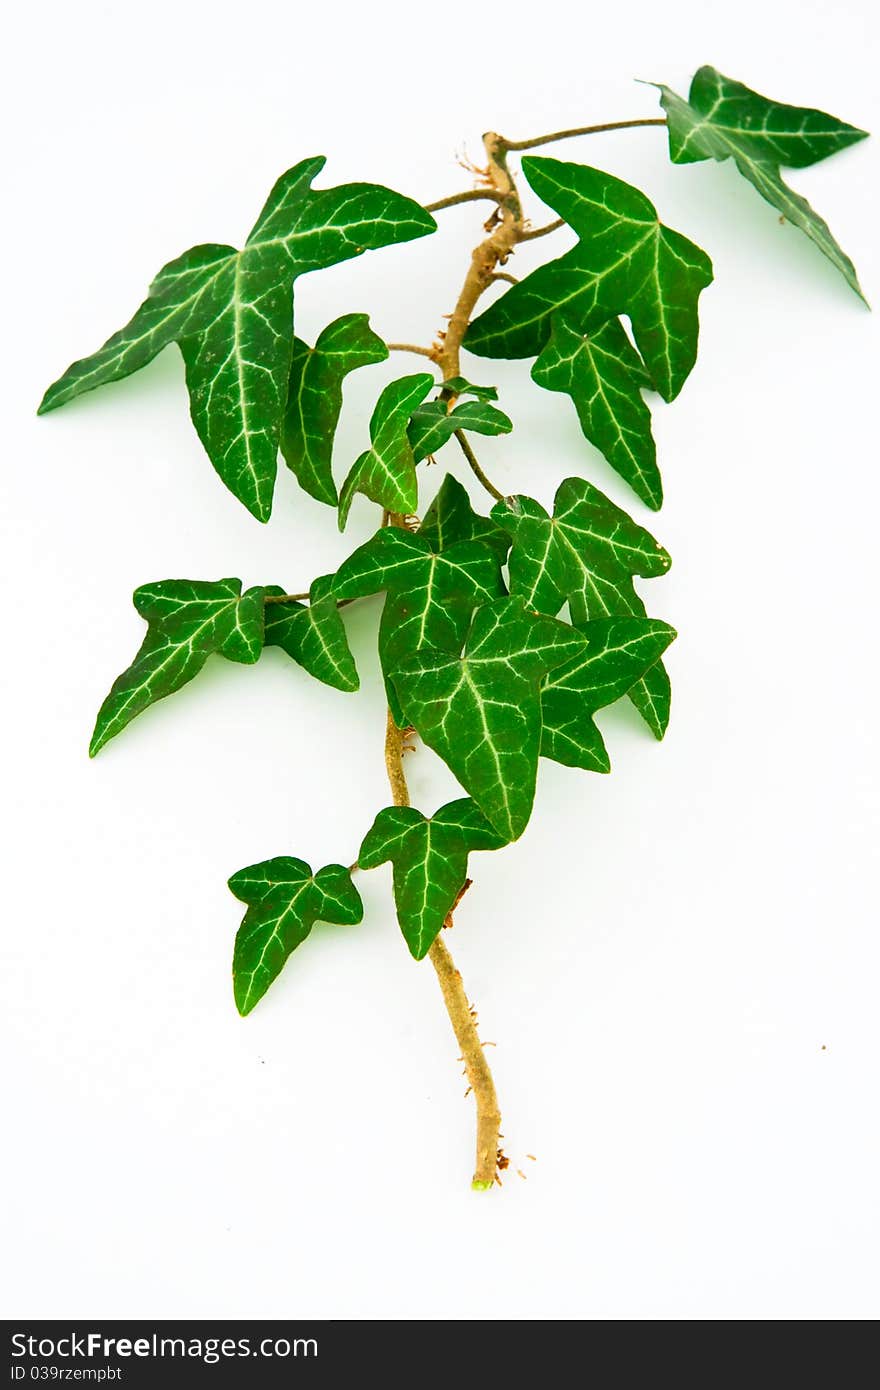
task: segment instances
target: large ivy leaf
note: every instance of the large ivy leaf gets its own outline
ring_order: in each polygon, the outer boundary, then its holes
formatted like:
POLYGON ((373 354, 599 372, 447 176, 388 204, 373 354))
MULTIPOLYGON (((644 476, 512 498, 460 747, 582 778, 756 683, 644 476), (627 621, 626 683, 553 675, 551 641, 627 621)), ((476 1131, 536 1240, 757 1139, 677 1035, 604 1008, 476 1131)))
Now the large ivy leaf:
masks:
POLYGON ((369 427, 372 446, 357 459, 341 488, 339 500, 339 530, 344 529, 355 493, 362 493, 391 512, 406 514, 414 512, 418 501, 418 484, 412 447, 406 431, 410 416, 436 382, 429 373, 417 373, 393 381, 382 391, 372 414, 369 427))
POLYGON ((549 673, 542 691, 542 755, 566 765, 602 772, 610 771, 610 761, 601 735, 593 719, 596 711, 613 703, 632 689, 655 665, 676 634, 669 624, 645 618, 612 618, 595 620, 580 625, 579 630, 588 642, 587 650, 549 673))
POLYGON ((116 679, 99 712, 90 746, 91 757, 149 705, 181 688, 199 672, 213 652, 236 662, 253 663, 258 659, 263 643, 264 589, 254 587, 242 595, 240 579, 213 581, 166 580, 140 587, 132 596, 136 610, 148 623, 148 631, 133 663, 116 679))
POLYGON ((853 263, 838 244, 824 221, 803 197, 784 184, 779 167, 798 168, 809 166, 867 137, 867 133, 821 111, 781 104, 760 95, 707 65, 694 74, 687 102, 663 84, 656 84, 661 92, 661 104, 667 115, 670 157, 675 164, 731 158, 741 175, 789 222, 803 231, 838 269, 855 292, 864 299, 853 263))
POLYGON ((337 492, 331 469, 333 442, 342 406, 342 384, 345 377, 359 367, 383 361, 389 356, 386 344, 370 329, 367 315, 355 313, 339 317, 323 330, 313 348, 295 337, 289 378, 287 403, 282 423, 280 441, 282 454, 304 490, 320 501, 337 506, 337 492))
POLYGON ((468 492, 452 474, 447 475, 424 516, 418 534, 426 540, 434 551, 441 552, 459 541, 472 540, 481 541, 492 549, 502 564, 506 562, 511 543, 510 536, 490 519, 474 511, 468 492))
POLYGON ((656 461, 656 449, 651 430, 651 415, 639 388, 649 385, 642 363, 619 320, 614 318, 595 331, 585 335, 575 330, 562 315, 554 317, 551 337, 532 367, 531 376, 542 387, 571 395, 585 437, 598 448, 610 464, 650 508, 658 509, 662 501, 662 484, 656 461))
POLYGON ((534 798, 542 726, 540 686, 547 672, 584 649, 586 640, 567 624, 528 612, 521 598, 504 598, 477 609, 462 655, 425 648, 391 674, 406 718, 415 727, 426 744, 444 760, 494 828, 507 841, 517 839, 528 822, 534 798))
POLYGON ((271 513, 281 423, 285 408, 292 349, 292 286, 298 275, 343 261, 370 249, 421 236, 435 229, 434 219, 413 201, 378 185, 352 184, 315 192, 310 186, 326 161, 319 156, 296 165, 278 180, 242 251, 226 245, 198 245, 164 267, 152 283, 148 297, 129 323, 92 356, 74 363, 45 393, 39 413, 52 410, 86 391, 128 375, 146 365, 162 349, 176 340, 184 357, 192 418, 213 464, 223 481, 259 520, 266 521, 271 513))
MULTIPOLYGON (((265 604, 265 644, 278 646, 320 681, 346 692, 356 691, 360 685, 358 675, 336 599, 332 592, 332 576, 324 576, 312 582, 309 605, 295 601, 265 604)), ((268 586, 266 596, 280 596, 286 591, 276 586, 268 586)))
POLYGON ((523 169, 533 190, 575 230, 579 239, 577 246, 557 260, 540 267, 510 289, 471 324, 463 342, 471 352, 488 357, 524 357, 538 354, 549 339, 553 315, 562 310, 573 328, 588 334, 622 313, 629 317, 637 345, 656 388, 667 401, 677 396, 694 363, 697 354, 699 293, 712 281, 711 261, 697 246, 659 221, 655 207, 638 189, 606 173, 585 166, 532 156, 523 158, 523 169))
MULTIPOLYGON (((511 592, 522 596, 526 606, 553 616, 567 600, 574 624, 605 617, 645 616, 645 607, 632 582, 633 576, 656 577, 666 572, 671 562, 668 554, 653 537, 587 481, 573 478, 565 480, 557 491, 552 518, 534 499, 517 495, 495 505, 490 515, 514 538, 509 567, 511 592)), ((665 669, 658 662, 629 692, 632 701, 656 736, 661 738, 669 719, 670 689, 665 669)))
POLYGON ((394 894, 399 924, 411 954, 419 961, 426 955, 453 906, 466 880, 469 851, 497 849, 505 843, 504 838, 495 831, 471 799, 465 797, 443 806, 430 819, 412 807, 388 807, 379 812, 360 849, 359 868, 372 869, 389 860, 393 863, 394 894))
POLYGON ((504 593, 497 555, 478 541, 460 541, 437 554, 425 538, 395 527, 385 527, 352 553, 339 569, 332 583, 335 598, 350 599, 387 590, 379 631, 379 650, 391 711, 400 726, 403 722, 402 711, 390 675, 409 657, 425 646, 442 651, 459 653, 475 607, 504 593))
POLYGON ((408 429, 408 435, 416 463, 433 454, 460 429, 469 430, 485 435, 497 435, 509 433, 513 427, 510 418, 490 403, 479 399, 474 401, 464 402, 449 410, 449 402, 442 400, 431 401, 419 406, 412 416, 408 429))
POLYGON ((338 864, 327 865, 314 875, 308 863, 283 855, 240 870, 229 879, 228 887, 248 908, 236 937, 233 961, 233 980, 235 1003, 241 1015, 249 1014, 280 972, 293 950, 305 940, 317 920, 343 925, 356 924, 362 920, 363 906, 359 893, 351 881, 349 870, 338 864))

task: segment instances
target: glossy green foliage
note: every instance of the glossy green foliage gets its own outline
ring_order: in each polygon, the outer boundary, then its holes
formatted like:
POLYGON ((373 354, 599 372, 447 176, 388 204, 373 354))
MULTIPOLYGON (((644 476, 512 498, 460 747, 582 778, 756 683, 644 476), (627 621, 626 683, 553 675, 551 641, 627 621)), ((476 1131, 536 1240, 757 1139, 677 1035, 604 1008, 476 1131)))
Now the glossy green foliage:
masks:
MULTIPOLYGON (((93 754, 141 712, 193 679, 212 655, 253 665, 266 645, 278 648, 316 679, 341 692, 357 691, 359 681, 341 609, 361 598, 384 593, 377 645, 390 715, 388 750, 407 726, 443 760, 466 794, 429 816, 407 805, 381 809, 361 843, 357 869, 391 863, 399 928, 416 961, 427 955, 465 886, 470 853, 497 849, 521 836, 531 817, 540 758, 599 773, 611 768, 596 713, 626 696, 659 739, 669 720, 671 692, 662 658, 676 634, 667 622, 648 616, 636 582, 665 575, 671 559, 650 533, 586 479, 569 477, 557 488, 552 513, 530 495, 503 496, 473 455, 472 436, 506 436, 523 413, 515 389, 502 412, 496 387, 421 371, 393 379, 379 393, 368 423, 369 442, 337 490, 332 463, 346 380, 354 370, 385 361, 390 349, 362 313, 344 313, 321 331, 312 347, 293 334, 293 286, 298 276, 434 230, 432 215, 406 197, 369 183, 314 190, 324 160, 311 158, 282 175, 241 251, 226 245, 197 246, 162 269, 133 319, 92 356, 76 363, 45 393, 41 413, 139 369, 174 341, 183 354, 193 422, 222 480, 261 521, 271 513, 279 450, 305 492, 337 510, 344 531, 357 494, 383 509, 380 529, 310 587, 307 601, 272 585, 243 589, 240 580, 164 581, 137 589, 133 600, 148 629, 133 663, 118 677, 100 710, 91 745, 93 754), (419 522, 419 483, 454 434, 463 448, 446 454, 498 500, 482 515, 457 477, 447 474, 419 522)), ((647 507, 660 508, 662 488, 646 391, 674 400, 697 359, 699 298, 713 278, 708 255, 665 224, 642 191, 589 165, 527 155, 521 166, 531 189, 575 236, 575 246, 514 282, 468 327, 463 346, 482 358, 534 358, 530 377, 545 391, 569 397, 584 436, 647 507)), ((687 101, 661 86, 672 161, 731 160, 768 202, 814 241, 860 294, 855 271, 822 220, 780 178, 780 167, 804 168, 862 139, 865 133, 819 111, 773 103, 706 66, 695 74, 687 101)), ((356 923, 364 911, 349 869, 331 863, 316 873, 301 859, 280 856, 239 871, 228 884, 247 909, 234 946, 234 994, 239 1013, 249 1013, 316 922, 356 923)), ((511 192, 487 225, 513 233, 507 242, 484 242, 474 261, 484 289, 530 223, 511 192)), ((554 463, 549 433, 529 443, 536 473, 554 463)), ((445 337, 454 354, 415 345, 432 367, 457 362, 458 341, 445 337)), ((514 171, 497 136, 496 169, 514 171)), ((404 801, 395 763, 388 759, 395 796, 404 801)))
MULTIPOLYGON (((552 517, 532 498, 517 496, 495 505, 491 517, 513 536, 510 566, 510 592, 521 595, 527 606, 555 616, 566 602, 575 625, 597 618, 646 615, 644 605, 633 584, 633 576, 656 577, 666 573, 671 562, 668 554, 649 533, 584 479, 566 479, 557 491, 552 517)), ((670 705, 669 684, 664 668, 658 663, 630 687, 629 696, 658 739, 668 723, 670 705)))
POLYGON ((362 920, 364 906, 347 869, 337 864, 328 865, 314 874, 309 865, 300 859, 282 856, 241 869, 229 879, 229 887, 233 894, 248 907, 236 938, 233 960, 233 982, 235 1002, 240 1014, 245 1015, 251 1011, 280 972, 293 950, 305 940, 316 921, 345 925, 356 924, 362 920))
POLYGON ((865 138, 867 133, 821 111, 778 103, 760 95, 707 65, 694 74, 687 101, 662 84, 658 84, 668 124, 670 157, 677 165, 709 159, 721 161, 731 159, 742 176, 790 223, 805 233, 835 266, 858 295, 863 298, 854 265, 835 240, 825 222, 802 196, 794 192, 782 179, 779 167, 797 169, 811 165, 865 138))
POLYGON ((452 474, 447 474, 434 499, 425 514, 418 533, 438 553, 461 541, 480 541, 492 549, 501 564, 506 562, 511 543, 510 535, 490 519, 476 512, 466 490, 452 474))
POLYGON ((600 772, 610 771, 610 761, 601 735, 593 719, 595 713, 628 693, 655 665, 676 634, 669 624, 645 618, 592 619, 577 626, 587 643, 586 649, 566 663, 550 671, 542 690, 542 728, 541 754, 563 764, 600 772))
POLYGON ((379 630, 379 652, 391 709, 399 725, 404 721, 390 675, 422 647, 459 653, 475 607, 504 594, 497 554, 478 540, 461 540, 438 553, 426 538, 392 526, 381 530, 345 561, 333 580, 333 594, 339 599, 352 599, 384 591, 387 595, 379 630))
POLYGON ((358 862, 361 869, 372 869, 387 861, 393 862, 394 895, 399 924, 411 954, 418 961, 425 956, 444 923, 465 883, 469 851, 498 849, 506 841, 492 827, 472 800, 465 797, 443 806, 430 819, 412 807, 387 807, 379 812, 361 847, 358 862))
POLYGON ((521 357, 537 355, 549 340, 554 315, 562 313, 573 328, 585 335, 623 313, 630 318, 635 340, 656 389, 668 401, 678 394, 694 363, 697 351, 698 327, 697 304, 700 293, 712 280, 712 266, 706 254, 682 235, 662 225, 652 204, 640 191, 599 169, 526 155, 522 168, 535 193, 561 216, 578 235, 578 245, 563 256, 525 276, 473 322, 464 340, 471 352, 490 357, 521 357))
MULTIPOLYGON (((342 691, 356 691, 359 687, 359 679, 336 598, 332 593, 332 576, 324 576, 312 582, 308 606, 301 602, 267 603, 265 610, 265 646, 277 645, 317 679, 342 691)), ((281 596, 284 591, 274 585, 265 590, 267 598, 281 596)))
POLYGON ((662 487, 651 426, 650 412, 641 391, 652 384, 619 319, 612 319, 590 334, 579 333, 561 313, 553 319, 550 339, 532 367, 531 377, 544 388, 568 394, 574 403, 584 435, 600 452, 647 506, 658 510, 662 501, 662 487))
POLYGON ((354 463, 340 491, 339 504, 339 529, 344 530, 355 493, 361 493, 387 510, 405 515, 415 511, 418 501, 418 484, 413 451, 408 432, 409 419, 435 383, 430 373, 419 373, 394 380, 382 391, 372 415, 369 426, 371 445, 354 463))
POLYGON ((385 360, 388 356, 387 346, 370 328, 366 314, 350 314, 339 318, 324 328, 313 348, 294 338, 286 407, 281 428, 280 445, 283 456, 304 490, 320 501, 336 507, 338 498, 331 467, 333 441, 342 405, 342 384, 345 377, 357 368, 385 360))
POLYGON ((149 623, 147 633, 134 661, 115 681, 98 714, 90 746, 92 756, 148 706, 181 688, 201 670, 210 655, 217 653, 234 661, 252 663, 258 659, 263 645, 264 590, 258 587, 241 594, 241 581, 237 579, 214 581, 165 580, 137 588, 132 599, 137 612, 149 623))
POLYGON ((478 399, 451 406, 446 400, 427 401, 414 412, 408 428, 408 434, 416 463, 431 456, 450 439, 457 430, 466 430, 485 435, 498 435, 510 432, 513 426, 509 417, 489 402, 478 399))
POLYGON ((585 640, 569 625, 529 612, 519 597, 506 597, 478 608, 461 655, 427 647, 391 674, 405 716, 428 745, 440 755, 492 825, 506 841, 518 838, 527 824, 533 804, 541 737, 541 683, 548 672, 585 648, 585 640))
POLYGON ((358 256, 364 251, 424 235, 435 229, 434 219, 412 200, 377 185, 353 184, 317 191, 310 187, 326 161, 321 156, 297 164, 279 179, 241 251, 226 245, 198 245, 164 267, 153 282, 147 299, 131 320, 94 355, 74 363, 46 392, 39 411, 52 410, 77 396, 142 368, 170 343, 177 342, 183 354, 193 422, 219 476, 258 519, 266 521, 271 512, 282 420, 286 408, 293 343, 292 288, 297 276, 358 256))

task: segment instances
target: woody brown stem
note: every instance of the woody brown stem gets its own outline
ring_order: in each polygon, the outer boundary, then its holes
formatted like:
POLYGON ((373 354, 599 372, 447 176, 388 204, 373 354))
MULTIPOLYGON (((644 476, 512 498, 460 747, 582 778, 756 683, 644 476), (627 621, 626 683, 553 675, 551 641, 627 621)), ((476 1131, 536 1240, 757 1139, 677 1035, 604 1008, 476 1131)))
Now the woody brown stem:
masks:
MULTIPOLYGON (((496 209, 487 225, 490 234, 474 249, 465 280, 434 358, 447 382, 460 375, 460 349, 476 304, 525 233, 522 206, 506 160, 506 142, 494 131, 483 136, 487 159, 488 195, 496 201, 496 209)), ((496 1180, 499 1161, 500 1114, 494 1082, 477 1029, 476 1022, 460 976, 439 934, 429 951, 475 1099, 477 1114, 476 1162, 472 1185, 476 1190, 489 1190, 496 1180)), ((402 763, 403 737, 389 710, 386 729, 385 754, 389 783, 396 805, 409 806, 409 795, 402 763)), ((457 439, 476 476, 494 497, 503 497, 482 471, 463 433, 456 431, 457 439)), ((400 519, 389 517, 393 525, 400 519)))
MULTIPOLYGON (((429 951, 429 956, 437 974, 446 1007, 464 1063, 469 1084, 474 1094, 477 1114, 476 1158, 472 1186, 477 1190, 489 1190, 495 1182, 499 1150, 500 1113, 493 1079, 477 1030, 476 1022, 459 973, 446 946, 438 935, 429 951)), ((388 779, 395 806, 410 805, 408 788, 403 766, 403 733, 397 726, 389 709, 386 724, 385 757, 388 779)))
POLYGON ((460 374, 460 351, 463 338, 478 300, 490 283, 499 265, 504 265, 523 234, 523 217, 521 203, 506 161, 507 143, 496 132, 488 132, 483 138, 487 156, 487 175, 497 202, 497 209, 490 220, 491 232, 472 252, 471 263, 436 358, 446 381, 460 374))

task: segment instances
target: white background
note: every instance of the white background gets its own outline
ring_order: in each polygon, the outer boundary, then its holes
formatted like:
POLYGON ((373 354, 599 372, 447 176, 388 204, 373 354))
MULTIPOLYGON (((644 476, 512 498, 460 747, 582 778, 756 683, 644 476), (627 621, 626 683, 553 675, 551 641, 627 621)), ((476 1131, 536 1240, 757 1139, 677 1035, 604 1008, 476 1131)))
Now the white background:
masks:
MULTIPOLYGON (((276 651, 251 669, 218 662, 89 762, 85 752, 96 708, 141 638, 129 595, 143 581, 181 575, 305 586, 370 532, 370 508, 358 502, 348 535, 284 473, 271 525, 262 529, 217 481, 191 428, 176 349, 137 376, 39 421, 32 414, 45 384, 125 321, 163 262, 198 240, 241 242, 275 176, 304 155, 328 154, 323 184, 372 178, 429 201, 471 185, 455 153, 478 157, 487 126, 516 138, 572 124, 657 114, 651 78, 683 89, 705 61, 784 101, 822 106, 865 128, 878 127, 876 6, 861 3, 527 5, 226 3, 81 4, 20 6, 6 22, 3 393, 4 921, 0 1011, 8 1091, 2 1177, 6 1316, 256 1316, 572 1318, 859 1318, 878 1314, 877 932, 874 914, 877 820, 877 323, 814 248, 724 166, 671 167, 662 130, 621 131, 549 150, 630 178, 714 258, 716 282, 702 299, 701 359, 680 400, 655 412, 667 503, 652 520, 582 440, 570 403, 531 386, 526 364, 467 363, 477 380, 497 380, 517 430, 480 451, 501 486, 550 500, 561 478, 582 471, 653 528, 675 557, 669 577, 643 586, 652 613, 675 622, 673 726, 658 746, 623 705, 601 717, 615 768, 607 779, 544 763, 533 824, 516 847, 471 861, 475 880, 450 942, 490 1040, 512 1165, 502 1192, 471 1194, 473 1120, 432 969, 409 960, 392 915, 386 870, 359 877, 368 912, 361 928, 318 928, 251 1018, 236 1017, 228 977, 239 908, 224 886, 230 871, 278 852, 349 863, 386 792, 382 759, 383 707, 372 649, 377 603, 350 617, 364 688, 356 698, 322 688, 276 651)), ((428 341, 452 305, 484 212, 479 205, 444 212, 438 235, 300 281, 297 328, 308 339, 340 311, 367 310, 383 336, 428 341)), ((793 178, 857 262, 868 297, 879 298, 877 147, 869 142, 793 178)), ((335 460, 340 474, 364 444, 367 414, 384 379, 420 365, 402 358, 352 378, 335 460)), ((424 748, 408 764, 415 802, 432 811, 455 788, 424 748)), ((556 251, 549 240, 517 255, 517 271, 556 251)), ((441 461, 465 477, 453 449, 441 461)))

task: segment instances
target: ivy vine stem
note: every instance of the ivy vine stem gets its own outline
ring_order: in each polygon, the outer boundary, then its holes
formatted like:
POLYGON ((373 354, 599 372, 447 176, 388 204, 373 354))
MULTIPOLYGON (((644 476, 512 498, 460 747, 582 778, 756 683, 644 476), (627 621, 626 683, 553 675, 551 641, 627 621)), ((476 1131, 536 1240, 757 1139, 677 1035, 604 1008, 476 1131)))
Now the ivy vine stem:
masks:
MULTIPOLYGON (((478 1033, 476 1019, 465 991, 462 978, 440 933, 435 939, 428 954, 437 975, 444 1001, 461 1053, 469 1085, 474 1095, 477 1115, 476 1157, 472 1186, 474 1190, 490 1190, 495 1183, 500 1154, 499 1144, 500 1112, 493 1077, 478 1033)), ((410 806, 409 792, 403 765, 404 732, 398 728, 389 709, 387 716, 385 748, 386 768, 394 805, 410 806)))
MULTIPOLYGON (((476 304, 525 233, 521 201, 506 162, 507 143, 494 131, 483 136, 487 159, 486 174, 497 209, 488 235, 473 251, 470 264, 448 324, 431 355, 441 370, 444 382, 459 377, 461 345, 476 304)), ((494 1186, 502 1159, 499 1143, 501 1118, 494 1081, 477 1029, 476 1020, 459 973, 440 933, 435 939, 428 954, 437 975, 443 998, 461 1053, 477 1113, 476 1158, 472 1185, 475 1190, 489 1190, 494 1186)), ((409 806, 410 800, 403 764, 404 735, 388 710, 384 758, 390 787, 395 806, 409 806)), ((478 480, 495 499, 504 497, 482 470, 463 432, 455 431, 458 442, 478 480)), ((403 519, 383 511, 383 524, 403 525, 403 519)))
POLYGON ((647 126, 667 126, 666 118, 639 118, 621 121, 601 123, 558 131, 520 141, 502 140, 504 151, 524 151, 567 139, 586 135, 647 126))
POLYGON ((485 490, 497 501, 504 501, 504 495, 489 478, 480 465, 464 431, 456 429, 455 437, 472 471, 485 490))

